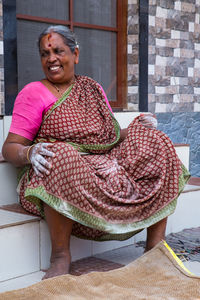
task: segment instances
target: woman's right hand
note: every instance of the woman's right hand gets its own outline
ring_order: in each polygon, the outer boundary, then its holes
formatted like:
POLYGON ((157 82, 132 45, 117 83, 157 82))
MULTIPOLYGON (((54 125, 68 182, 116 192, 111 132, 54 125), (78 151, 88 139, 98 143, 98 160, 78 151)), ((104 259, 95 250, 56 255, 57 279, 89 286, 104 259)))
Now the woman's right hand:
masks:
POLYGON ((55 153, 47 149, 50 148, 54 145, 51 143, 39 143, 31 147, 29 154, 29 159, 36 174, 37 175, 43 177, 44 174, 49 175, 50 173, 50 169, 52 168, 52 164, 43 156, 51 157, 55 157, 55 153))
POLYGON ((156 117, 156 116, 151 113, 142 113, 141 115, 140 113, 139 120, 143 126, 148 128, 155 129, 157 128, 158 123, 156 117))

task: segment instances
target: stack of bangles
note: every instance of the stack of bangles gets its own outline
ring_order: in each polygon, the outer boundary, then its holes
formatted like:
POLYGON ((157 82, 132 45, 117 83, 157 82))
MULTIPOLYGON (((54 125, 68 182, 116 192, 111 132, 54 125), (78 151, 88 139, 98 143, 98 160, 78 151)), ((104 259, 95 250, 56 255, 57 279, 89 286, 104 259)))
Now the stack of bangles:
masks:
POLYGON ((30 164, 31 162, 29 156, 30 151, 33 147, 35 145, 31 145, 28 149, 26 155, 27 160, 30 164))

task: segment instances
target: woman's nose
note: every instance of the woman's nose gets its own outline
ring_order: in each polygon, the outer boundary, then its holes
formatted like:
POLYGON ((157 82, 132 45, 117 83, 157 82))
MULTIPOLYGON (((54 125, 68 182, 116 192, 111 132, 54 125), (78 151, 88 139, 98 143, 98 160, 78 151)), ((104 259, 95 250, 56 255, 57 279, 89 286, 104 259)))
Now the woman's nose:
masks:
POLYGON ((53 62, 57 60, 55 59, 57 59, 55 54, 54 53, 50 53, 48 59, 49 62, 53 62))

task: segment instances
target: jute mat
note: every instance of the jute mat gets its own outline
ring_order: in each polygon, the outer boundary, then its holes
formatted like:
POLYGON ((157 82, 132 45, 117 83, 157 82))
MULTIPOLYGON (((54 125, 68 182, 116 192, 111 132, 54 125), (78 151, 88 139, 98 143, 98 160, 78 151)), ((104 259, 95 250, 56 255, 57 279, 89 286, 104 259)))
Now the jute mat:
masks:
POLYGON ((155 300, 159 299, 182 300, 194 300, 200 299, 200 277, 194 275, 185 269, 180 260, 175 255, 169 246, 164 241, 135 261, 128 265, 119 269, 106 272, 93 272, 85 275, 79 276, 66 275, 42 281, 27 288, 8 292, 0 294, 0 300, 30 300, 34 299, 41 300, 49 299, 56 300, 74 299, 80 300, 85 299, 92 300, 105 299, 109 300, 124 299, 142 299, 155 300))

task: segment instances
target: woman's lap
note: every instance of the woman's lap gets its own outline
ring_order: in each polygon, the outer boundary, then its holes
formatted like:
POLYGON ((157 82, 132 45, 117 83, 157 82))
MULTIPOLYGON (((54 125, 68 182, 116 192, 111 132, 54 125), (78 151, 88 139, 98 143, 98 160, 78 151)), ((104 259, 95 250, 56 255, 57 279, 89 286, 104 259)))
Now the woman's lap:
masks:
MULTIPOLYGON (((38 179, 31 169, 30 174, 31 179, 28 185, 24 179, 24 185, 21 189, 21 202, 25 209, 32 210, 31 212, 36 213, 30 207, 30 199, 39 203, 43 200, 50 205, 63 214, 75 220, 80 224, 75 225, 75 234, 81 236, 100 236, 105 235, 101 230, 120 235, 126 232, 133 232, 142 228, 142 221, 149 220, 155 223, 158 219, 152 221, 152 217, 160 211, 164 211, 173 201, 178 196, 179 188, 179 178, 181 175, 181 170, 178 174, 177 168, 181 165, 169 140, 164 135, 159 132, 146 132, 140 128, 140 130, 133 126, 130 126, 127 139, 121 144, 106 154, 81 156, 71 145, 63 143, 55 143, 55 150, 56 156, 54 159, 51 174, 43 179, 38 179), (26 189, 26 200, 22 197, 26 189), (134 228, 133 224, 140 224, 134 228)), ((175 207, 165 211, 160 217, 164 217, 171 213, 175 207)), ((148 221, 145 226, 148 227, 148 221)))

